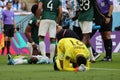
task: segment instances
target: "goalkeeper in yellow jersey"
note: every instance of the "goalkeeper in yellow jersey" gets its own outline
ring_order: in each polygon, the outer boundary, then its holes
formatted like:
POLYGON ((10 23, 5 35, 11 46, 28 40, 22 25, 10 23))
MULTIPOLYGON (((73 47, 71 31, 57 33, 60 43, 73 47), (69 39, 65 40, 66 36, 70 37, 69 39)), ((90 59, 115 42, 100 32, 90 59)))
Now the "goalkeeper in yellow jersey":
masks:
POLYGON ((88 70, 90 66, 89 65, 89 58, 90 54, 86 46, 85 45, 85 44, 78 40, 74 38, 63 38, 58 42, 57 49, 57 54, 55 58, 54 59, 54 70, 58 70, 71 71, 84 71, 88 70))

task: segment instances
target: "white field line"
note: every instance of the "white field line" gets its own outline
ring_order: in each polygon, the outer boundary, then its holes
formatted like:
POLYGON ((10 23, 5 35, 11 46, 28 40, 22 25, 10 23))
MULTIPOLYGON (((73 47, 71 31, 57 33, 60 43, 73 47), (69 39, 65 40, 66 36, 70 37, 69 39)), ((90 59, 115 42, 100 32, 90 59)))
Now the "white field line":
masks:
POLYGON ((116 71, 120 71, 120 69, 112 69, 108 68, 110 69, 106 68, 89 68, 92 70, 111 70, 112 72, 112 70, 116 71))

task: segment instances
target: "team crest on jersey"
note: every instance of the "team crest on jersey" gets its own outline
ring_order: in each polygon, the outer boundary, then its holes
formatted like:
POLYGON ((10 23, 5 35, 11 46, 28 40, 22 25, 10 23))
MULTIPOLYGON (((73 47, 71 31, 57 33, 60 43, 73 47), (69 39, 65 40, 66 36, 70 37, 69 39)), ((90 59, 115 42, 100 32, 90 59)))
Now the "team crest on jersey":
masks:
POLYGON ((31 20, 30 19, 29 24, 32 24, 33 21, 31 20))

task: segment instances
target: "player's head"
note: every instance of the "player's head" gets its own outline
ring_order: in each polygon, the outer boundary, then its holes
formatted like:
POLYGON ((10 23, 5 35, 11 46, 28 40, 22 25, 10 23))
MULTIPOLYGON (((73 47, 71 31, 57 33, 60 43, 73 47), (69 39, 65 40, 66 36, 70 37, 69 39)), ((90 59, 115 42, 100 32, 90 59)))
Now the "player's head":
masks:
POLYGON ((31 63, 36 64, 38 60, 36 57, 31 57, 30 59, 31 63))
POLYGON ((35 16, 36 14, 36 12, 38 8, 38 5, 36 4, 34 4, 31 9, 31 11, 35 16))
POLYGON ((77 58, 77 65, 80 66, 82 64, 86 65, 87 62, 86 58, 82 55, 78 55, 77 58))

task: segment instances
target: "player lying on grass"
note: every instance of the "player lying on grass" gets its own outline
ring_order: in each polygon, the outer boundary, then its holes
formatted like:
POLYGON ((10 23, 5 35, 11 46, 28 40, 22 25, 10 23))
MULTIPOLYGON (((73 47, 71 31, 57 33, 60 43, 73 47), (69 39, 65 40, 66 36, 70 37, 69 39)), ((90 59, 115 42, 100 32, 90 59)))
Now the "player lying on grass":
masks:
POLYGON ((23 64, 42 64, 45 63, 43 64, 48 63, 49 59, 48 57, 44 57, 40 55, 34 55, 30 57, 28 56, 24 56, 18 55, 20 56, 15 56, 13 59, 11 56, 9 62, 8 60, 8 65, 12 65, 23 64))
POLYGON ((86 46, 85 45, 85 44, 78 40, 74 38, 65 38, 61 39, 58 43, 57 47, 57 51, 58 51, 56 56, 54 60, 54 70, 58 70, 71 71, 84 71, 89 70, 89 62, 90 64, 89 60, 90 54, 86 46))

